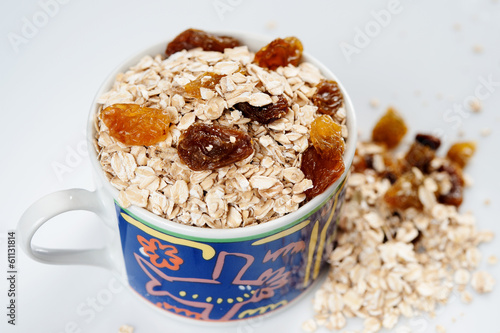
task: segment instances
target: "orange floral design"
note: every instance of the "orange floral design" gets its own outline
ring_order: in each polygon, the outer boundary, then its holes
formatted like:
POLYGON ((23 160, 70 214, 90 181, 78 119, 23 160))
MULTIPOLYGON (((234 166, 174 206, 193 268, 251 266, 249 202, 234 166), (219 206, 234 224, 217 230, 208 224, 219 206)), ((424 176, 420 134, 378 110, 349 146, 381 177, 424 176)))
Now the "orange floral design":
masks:
POLYGON ((137 234, 137 238, 139 242, 143 247, 145 253, 149 256, 150 262, 154 265, 159 268, 167 268, 171 270, 177 271, 184 262, 182 258, 177 255, 178 251, 176 247, 172 245, 168 245, 162 244, 157 238, 152 238, 148 241, 143 237, 137 234), (158 254, 156 250, 160 250, 158 254), (163 260, 159 261, 160 257, 163 260))

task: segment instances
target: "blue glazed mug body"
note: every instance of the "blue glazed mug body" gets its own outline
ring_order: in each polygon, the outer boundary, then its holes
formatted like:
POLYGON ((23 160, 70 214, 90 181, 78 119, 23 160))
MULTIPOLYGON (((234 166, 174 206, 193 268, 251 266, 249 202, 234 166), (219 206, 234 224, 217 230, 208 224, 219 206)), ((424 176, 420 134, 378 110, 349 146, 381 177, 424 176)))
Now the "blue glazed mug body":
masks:
MULTIPOLYGON (((149 304, 166 313, 203 322, 233 322, 266 314, 284 307, 302 295, 318 277, 334 244, 335 232, 345 194, 345 186, 355 150, 356 140, 356 123, 352 103, 341 83, 325 66, 304 52, 303 59, 318 67, 326 78, 337 81, 343 94, 349 134, 344 157, 345 171, 339 179, 324 192, 305 204, 296 211, 266 223, 236 229, 212 229, 183 225, 162 218, 142 208, 131 206, 127 210, 118 205, 118 190, 111 185, 100 165, 94 145, 96 135, 95 122, 99 106, 96 99, 111 88, 117 74, 125 71, 146 55, 155 55, 163 52, 168 42, 164 41, 138 53, 116 68, 101 86, 93 103, 88 121, 87 134, 90 161, 93 167, 96 190, 72 189, 53 193, 39 200, 29 207, 19 221, 20 246, 33 260, 53 264, 72 264, 95 265, 111 269, 143 299, 149 304), (65 250, 40 248, 31 243, 33 236, 42 225, 53 217, 69 210, 89 210, 101 216, 105 225, 112 230, 113 238, 105 248, 99 249, 65 250)), ((250 34, 224 31, 220 34, 235 36, 254 52, 269 42, 270 38, 250 34)))
POLYGON ((245 237, 221 239, 188 236, 171 232, 148 223, 116 204, 122 247, 129 284, 140 296, 162 309, 175 314, 205 321, 229 321, 248 318, 267 313, 286 305, 301 295, 317 278, 332 247, 336 227, 345 193, 344 181, 318 209, 278 229, 245 237))

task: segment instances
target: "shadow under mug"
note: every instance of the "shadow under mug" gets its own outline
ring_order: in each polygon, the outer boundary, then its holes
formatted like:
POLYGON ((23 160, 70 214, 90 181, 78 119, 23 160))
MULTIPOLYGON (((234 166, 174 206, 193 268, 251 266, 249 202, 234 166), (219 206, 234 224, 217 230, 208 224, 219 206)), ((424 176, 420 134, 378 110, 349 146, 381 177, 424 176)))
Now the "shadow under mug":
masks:
MULTIPOLYGON (((307 290, 318 277, 334 244, 335 232, 345 194, 345 186, 355 150, 356 130, 354 111, 351 101, 342 85, 328 69, 305 52, 303 59, 317 66, 325 77, 337 81, 343 93, 349 134, 345 155, 346 170, 340 178, 323 193, 314 198, 296 211, 274 220, 259 225, 241 228, 219 230, 183 225, 169 221, 139 207, 121 208, 117 201, 118 191, 109 182, 100 166, 94 146, 95 130, 94 121, 98 109, 97 98, 111 88, 116 76, 138 62, 143 56, 163 53, 167 42, 162 42, 147 49, 128 59, 109 76, 101 87, 92 105, 87 130, 87 142, 97 190, 72 189, 53 193, 40 199, 27 209, 17 225, 21 248, 35 261, 52 264, 76 264, 100 266, 111 270, 123 278, 138 295, 162 312, 200 321, 221 322, 231 322, 263 315, 281 308, 295 300, 307 290), (33 236, 42 225, 55 216, 71 210, 86 210, 96 213, 113 232, 114 238, 105 248, 73 250, 39 248, 32 241, 33 236)), ((253 52, 269 42, 269 38, 246 33, 222 32, 240 39, 253 52)))

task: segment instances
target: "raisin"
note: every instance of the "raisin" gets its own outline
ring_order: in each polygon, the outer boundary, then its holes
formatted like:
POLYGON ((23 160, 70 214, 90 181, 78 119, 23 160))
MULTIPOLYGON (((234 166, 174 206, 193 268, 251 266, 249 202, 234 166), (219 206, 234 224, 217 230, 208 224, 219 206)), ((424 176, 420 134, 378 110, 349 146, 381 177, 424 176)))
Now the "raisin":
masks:
POLYGON ((197 77, 196 79, 188 83, 183 87, 188 96, 200 99, 201 95, 200 88, 215 89, 215 86, 219 83, 221 79, 224 75, 211 72, 205 72, 197 77))
POLYGON ((170 118, 164 111, 154 108, 145 107, 135 104, 115 104, 105 108, 101 114, 101 118, 109 130, 111 136, 121 142, 128 145, 153 145, 166 139, 169 130, 170 118))
POLYGON ((416 135, 416 142, 418 142, 423 145, 427 146, 433 150, 436 150, 440 147, 441 143, 440 139, 434 136, 426 134, 422 134, 420 133, 416 135))
POLYGON ((244 132, 226 126, 216 125, 209 125, 201 123, 195 123, 182 133, 177 148, 179 157, 189 168, 195 171, 212 170, 229 165, 244 159, 253 153, 252 140, 250 136, 244 132))
POLYGON ((440 167, 438 171, 448 173, 450 182, 451 182, 451 187, 448 193, 438 195, 438 201, 443 204, 452 205, 459 207, 463 200, 463 195, 464 181, 463 176, 459 168, 451 165, 445 165, 440 167))
POLYGON ((235 108, 243 113, 243 115, 249 118, 262 124, 267 124, 275 120, 282 118, 288 111, 288 103, 286 99, 283 95, 280 95, 277 102, 260 107, 253 106, 246 102, 239 103, 233 106, 235 108))
POLYGON ((342 129, 329 115, 323 115, 316 118, 311 125, 311 133, 310 133, 312 144, 303 154, 302 159, 301 169, 307 178, 312 180, 314 186, 305 192, 307 198, 310 199, 323 192, 339 178, 344 171, 345 167, 343 160, 343 155, 345 147, 342 137, 342 129))
POLYGON ((431 135, 423 134, 417 134, 414 143, 410 147, 404 158, 404 164, 403 169, 408 172, 412 167, 416 167, 425 173, 430 173, 430 165, 431 161, 435 158, 435 152, 439 147, 441 143, 439 138, 435 137, 431 135))
POLYGON ((462 168, 466 166, 472 156, 475 152, 476 148, 476 144, 473 142, 459 142, 461 143, 456 143, 451 146, 447 153, 447 158, 451 161, 455 163, 462 168))
POLYGON ((229 48, 233 48, 241 45, 237 39, 227 36, 218 36, 201 30, 193 29, 187 29, 176 37, 169 43, 165 52, 167 57, 181 50, 188 50, 200 47, 205 51, 213 51, 224 52, 224 49, 229 48))
POLYGON ((373 141, 378 143, 385 144, 387 148, 392 148, 398 145, 406 133, 407 129, 406 125, 403 119, 397 111, 392 108, 389 108, 386 113, 379 120, 375 126, 372 132, 372 137, 373 141))
POLYGON ((422 208, 422 204, 419 199, 418 194, 418 189, 422 182, 418 179, 414 173, 410 171, 405 173, 395 181, 395 182, 386 192, 384 196, 384 200, 391 208, 404 210, 411 207, 415 208, 420 209, 422 208))
POLYGON ((312 143, 317 152, 319 152, 324 158, 328 158, 336 160, 341 160, 344 152, 345 146, 342 136, 342 130, 341 126, 334 122, 330 116, 326 115, 321 115, 314 120, 311 125, 310 135, 312 143))
POLYGON ((284 67, 290 64, 294 66, 298 65, 302 57, 303 47, 299 39, 295 37, 287 37, 283 39, 278 38, 263 47, 255 54, 254 61, 258 66, 272 70, 274 70, 280 67, 284 67))
POLYGON ((435 157, 435 151, 428 146, 422 144, 418 142, 414 142, 410 147, 404 158, 405 164, 404 170, 409 171, 412 167, 416 167, 426 174, 429 170, 430 163, 435 157))
POLYGON ((330 80, 322 80, 317 86, 317 90, 312 99, 313 104, 318 107, 318 112, 329 115, 334 116, 338 109, 342 106, 343 102, 343 96, 340 90, 336 81, 330 80))
POLYGON ((309 189, 305 192, 307 199, 309 200, 322 193, 339 178, 343 174, 345 167, 342 159, 338 160, 323 157, 312 145, 305 150, 302 156, 302 160, 301 169, 305 176, 312 181, 313 187, 309 189))

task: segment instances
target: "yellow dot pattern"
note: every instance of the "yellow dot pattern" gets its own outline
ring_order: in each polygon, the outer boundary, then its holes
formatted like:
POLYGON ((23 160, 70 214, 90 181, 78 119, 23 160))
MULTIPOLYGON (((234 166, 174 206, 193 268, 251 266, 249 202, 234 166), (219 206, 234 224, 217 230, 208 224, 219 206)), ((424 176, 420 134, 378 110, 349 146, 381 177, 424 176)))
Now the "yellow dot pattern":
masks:
MULTIPOLYGON (((255 291, 251 289, 250 294, 244 292, 243 296, 246 298, 250 298, 252 296, 250 295, 255 293, 255 291)), ((214 298, 210 296, 204 300, 208 303, 213 302, 214 298)), ((225 301, 230 304, 234 303, 235 299, 231 298, 227 298, 225 301)), ((179 294, 182 298, 183 297, 187 296, 187 292, 185 291, 180 291, 179 294)), ((217 298, 216 301, 217 304, 220 304, 224 302, 224 298, 217 298)), ((192 299, 197 299, 199 298, 199 294, 193 294, 191 295, 192 299)), ((236 301, 238 302, 242 302, 245 300, 241 297, 236 297, 236 301)))

